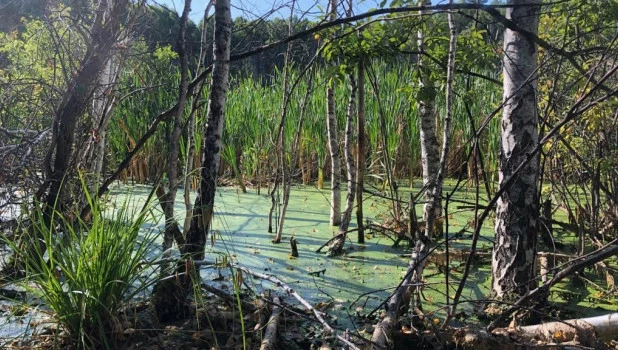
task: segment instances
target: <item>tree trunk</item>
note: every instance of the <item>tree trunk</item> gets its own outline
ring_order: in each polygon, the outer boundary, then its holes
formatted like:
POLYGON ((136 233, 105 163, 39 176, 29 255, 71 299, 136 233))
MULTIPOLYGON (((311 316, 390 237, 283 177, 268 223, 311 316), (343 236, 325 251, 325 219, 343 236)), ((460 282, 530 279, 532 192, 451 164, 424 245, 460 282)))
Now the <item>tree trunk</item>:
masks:
POLYGON ((73 143, 77 121, 84 114, 97 86, 93 81, 97 81, 99 76, 105 65, 112 55, 113 45, 117 43, 121 32, 120 21, 129 1, 123 0, 113 1, 99 1, 98 8, 94 16, 91 32, 92 40, 88 46, 79 68, 69 83, 56 112, 52 127, 52 142, 45 158, 45 164, 47 180, 37 191, 37 197, 41 197, 49 187, 44 210, 46 220, 50 220, 54 209, 62 210, 64 203, 63 189, 73 152, 73 143))
POLYGON ((337 138, 337 127, 335 115, 335 104, 334 89, 331 87, 327 87, 327 120, 328 148, 330 153, 331 163, 331 196, 330 225, 337 226, 341 223, 341 201, 340 182, 341 166, 340 161, 339 146, 337 138))
MULTIPOLYGON (((506 190, 497 201, 494 246, 492 260, 492 292, 496 298, 505 299, 524 295, 538 284, 535 278, 535 260, 537 237, 537 223, 539 215, 539 201, 537 185, 539 166, 538 154, 534 153, 533 158, 518 174, 511 187, 506 190)), ((532 151, 538 145, 537 84, 537 58, 538 54, 535 43, 526 36, 507 28, 504 37, 503 81, 504 91, 504 104, 502 118, 499 181, 501 188, 508 180, 512 173, 521 163, 526 161, 532 151)), ((523 6, 506 8, 506 17, 510 19, 520 28, 536 35, 538 31, 539 7, 523 6)), ((539 3, 539 0, 508 0, 509 5, 539 3)))
POLYGON ((274 297, 273 300, 274 303, 271 315, 266 326, 262 342, 261 343, 260 350, 272 350, 277 348, 276 344, 278 327, 280 315, 281 314, 280 301, 279 297, 274 297))
MULTIPOLYGON (((328 145, 331 161, 331 195, 330 226, 339 226, 341 222, 341 196, 340 187, 341 167, 340 154, 338 140, 338 134, 336 118, 335 102, 334 79, 327 84, 326 96, 327 100, 327 131, 328 145)), ((338 0, 331 0, 330 5, 330 21, 335 20, 338 0)))
POLYGON ((397 326, 399 321, 399 317, 408 309, 410 297, 410 290, 413 277, 418 261, 413 258, 410 260, 407 272, 401 283, 387 301, 386 306, 386 316, 376 324, 371 339, 371 350, 382 350, 392 348, 388 345, 392 343, 393 334, 398 331, 397 326))
POLYGON ((357 209, 356 213, 358 230, 358 243, 364 243, 363 203, 364 177, 364 173, 366 165, 365 156, 365 152, 366 148, 365 143, 365 111, 364 64, 363 60, 361 59, 358 64, 358 102, 357 125, 357 141, 356 164, 357 168, 356 175, 356 195, 357 209))
MULTIPOLYGON (((194 135, 195 131, 196 118, 195 116, 198 106, 199 98, 194 98, 192 101, 191 113, 188 124, 187 131, 187 156, 185 164, 184 196, 185 212, 185 219, 183 225, 183 234, 187 233, 190 227, 192 212, 192 204, 190 198, 190 193, 194 177, 193 171, 195 162, 195 152, 196 148, 194 135)), ((207 49, 207 31, 208 25, 203 25, 202 27, 199 58, 200 66, 204 65, 206 61, 207 49)), ((209 1, 204 11, 203 23, 207 23, 208 15, 213 4, 213 1, 209 1)), ((196 96, 200 96, 203 90, 205 80, 201 80, 196 90, 197 92, 196 96)))
POLYGON ((292 166, 298 162, 301 140, 301 133, 306 113, 306 108, 309 101, 311 90, 312 92, 312 77, 310 72, 307 90, 301 105, 298 123, 296 129, 296 133, 293 142, 290 160, 290 168, 286 173, 286 175, 282 181, 283 193, 282 206, 280 214, 277 238, 281 239, 283 232, 283 227, 285 222, 285 218, 290 197, 292 182, 292 173, 291 175, 292 166))
POLYGON ((352 151, 353 125, 356 109, 356 99, 357 87, 354 75, 350 73, 349 77, 350 83, 350 93, 346 118, 344 145, 344 157, 346 165, 347 175, 347 185, 346 206, 341 218, 341 223, 339 227, 339 233, 338 238, 331 243, 329 250, 329 255, 337 255, 341 253, 346 240, 348 228, 351 221, 352 213, 356 191, 355 185, 356 171, 352 151))
MULTIPOLYGON (((436 197, 436 194, 442 194, 436 189, 437 185, 436 181, 439 167, 439 153, 436 132, 436 123, 434 113, 436 91, 430 78, 427 74, 421 73, 419 82, 420 88, 419 95, 418 107, 420 114, 420 136, 423 178, 423 186, 425 190, 425 202, 423 214, 423 219, 426 224, 427 237, 431 237, 436 234, 435 229, 436 220, 441 216, 441 202, 440 197, 436 197)), ((422 73, 423 60, 422 56, 424 49, 424 45, 425 36, 424 29, 419 29, 417 42, 419 50, 418 64, 422 73)), ((431 1, 421 0, 419 5, 431 5, 431 1)), ((426 11, 420 11, 421 16, 427 14, 426 11)), ((426 22, 423 27, 428 27, 426 22)), ((426 18, 425 21, 430 20, 426 18)))
MULTIPOLYGON (((293 91, 288 91, 290 67, 289 63, 292 47, 291 43, 287 43, 284 62, 284 78, 283 87, 284 95, 281 120, 279 137, 280 147, 280 163, 282 175, 281 179, 282 183, 283 196, 276 236, 273 240, 273 243, 280 243, 283 235, 283 227, 285 222, 285 218, 291 190, 291 185, 292 169, 296 162, 295 157, 303 121, 304 117, 304 106, 300 108, 302 109, 296 134, 292 148, 292 156, 290 162, 286 162, 285 135, 285 121, 289 104, 289 97, 293 91)), ((288 34, 290 37, 293 33, 293 18, 295 1, 292 1, 290 8, 290 14, 288 24, 288 34)))
MULTIPOLYGON (((435 182, 432 205, 437 205, 439 208, 432 208, 431 211, 435 212, 440 218, 441 214, 441 205, 442 187, 447 168, 446 167, 449 154, 451 133, 451 126, 453 111, 453 90, 455 65, 456 45, 457 40, 455 22, 451 11, 448 15, 449 31, 449 45, 447 69, 446 94, 446 110, 443 128, 443 136, 441 153, 438 171, 435 182)), ((436 222, 432 227, 437 228, 437 231, 441 231, 442 224, 436 222)))
MULTIPOLYGON (((272 224, 273 220, 273 214, 276 208, 278 201, 276 197, 276 191, 278 190, 279 184, 279 169, 277 166, 277 169, 275 173, 275 177, 273 187, 271 191, 269 193, 271 200, 271 206, 269 211, 268 220, 268 233, 273 233, 273 228, 272 224)), ((278 160, 277 163, 279 162, 278 160)))
MULTIPOLYGON (((167 163, 168 191, 164 197, 163 210, 166 221, 164 233, 163 248, 164 259, 169 259, 171 252, 170 252, 175 236, 179 235, 179 229, 174 215, 174 209, 179 180, 178 172, 179 166, 180 140, 182 136, 184 107, 187 100, 188 78, 188 58, 186 52, 186 30, 191 4, 191 0, 185 0, 185 3, 179 24, 180 29, 177 44, 180 66, 181 75, 178 93, 178 103, 172 119, 173 123, 172 135, 169 141, 169 151, 167 163)), ((162 272, 167 267, 162 264, 162 272)))
POLYGON ((202 161, 201 178, 197 197, 195 201, 191 223, 184 242, 179 247, 182 254, 188 258, 185 262, 178 264, 176 278, 165 279, 155 286, 153 300, 158 317, 162 321, 172 320, 183 316, 186 309, 186 298, 191 290, 193 278, 199 278, 196 274, 197 269, 191 261, 203 259, 207 236, 213 216, 216 185, 216 178, 219 168, 220 155, 222 147, 222 134, 229 77, 229 66, 231 35, 231 23, 230 0, 216 0, 215 7, 214 59, 208 107, 208 124, 202 150, 202 161))
POLYGON ((600 316, 586 318, 552 322, 541 324, 522 327, 518 330, 528 338, 537 340, 543 340, 547 342, 566 342, 575 341, 582 346, 597 347, 602 345, 600 341, 609 341, 618 337, 618 313, 613 313, 600 316))
POLYGON ((107 138, 107 127, 113 113, 111 113, 116 102, 116 97, 114 93, 113 88, 118 78, 122 61, 122 52, 118 51, 115 55, 111 56, 107 61, 104 68, 99 77, 99 86, 95 92, 93 104, 93 129, 91 137, 94 143, 93 156, 93 162, 91 166, 95 181, 98 183, 104 169, 104 163, 107 138))

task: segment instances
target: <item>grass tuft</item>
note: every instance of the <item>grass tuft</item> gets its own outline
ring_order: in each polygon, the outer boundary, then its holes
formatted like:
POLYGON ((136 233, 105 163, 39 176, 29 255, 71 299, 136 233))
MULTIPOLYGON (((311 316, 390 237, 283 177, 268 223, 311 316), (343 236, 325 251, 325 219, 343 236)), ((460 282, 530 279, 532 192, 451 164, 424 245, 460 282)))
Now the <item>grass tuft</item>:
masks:
POLYGON ((43 213, 39 210, 31 215, 33 224, 30 234, 36 237, 39 243, 23 249, 12 247, 25 264, 27 273, 26 283, 27 289, 50 307, 59 324, 76 343, 78 348, 114 348, 115 334, 122 331, 119 327, 118 315, 121 308, 130 300, 144 291, 150 285, 144 282, 144 275, 149 269, 145 263, 147 255, 153 249, 154 237, 153 232, 139 233, 149 214, 148 204, 138 210, 130 200, 126 200, 113 212, 103 210, 100 205, 89 197, 92 213, 89 223, 79 220, 72 222, 56 211, 52 222, 60 222, 63 232, 57 232, 44 221, 43 213))

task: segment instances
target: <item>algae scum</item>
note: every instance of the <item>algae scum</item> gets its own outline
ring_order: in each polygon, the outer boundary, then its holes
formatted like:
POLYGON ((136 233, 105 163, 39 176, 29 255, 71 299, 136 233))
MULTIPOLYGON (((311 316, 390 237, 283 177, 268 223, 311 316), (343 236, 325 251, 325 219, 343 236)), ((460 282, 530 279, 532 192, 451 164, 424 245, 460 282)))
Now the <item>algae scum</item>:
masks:
MULTIPOLYGON (((268 216, 271 200, 264 188, 259 196, 253 188, 244 194, 235 188, 224 187, 217 190, 212 235, 215 243, 207 248, 206 259, 210 261, 226 261, 235 263, 255 271, 276 277, 292 288, 315 307, 331 316, 326 321, 335 327, 369 333, 376 320, 365 316, 380 306, 401 281, 407 270, 411 249, 405 241, 393 248, 393 241, 379 232, 366 231, 365 244, 356 244, 357 232, 348 233, 344 256, 330 257, 315 251, 337 232, 338 228, 329 226, 330 191, 301 185, 293 187, 284 226, 282 244, 272 244, 273 235, 268 233, 268 216), (292 236, 298 241, 299 257, 293 259, 289 242, 292 236)), ((470 226, 474 214, 469 205, 474 202, 474 191, 464 187, 457 191, 449 205, 448 232, 452 258, 446 263, 444 257, 444 239, 440 240, 425 269, 425 284, 422 294, 424 311, 432 318, 443 319, 447 304, 446 271, 449 271, 448 294, 452 298, 462 278, 466 257, 458 253, 470 247, 472 230, 470 226)), ((488 294, 491 280, 489 257, 492 245, 493 219, 484 222, 478 247, 480 257, 472 267, 457 310, 463 323, 478 322, 473 311, 488 294)), ((588 285, 574 286, 564 281, 554 288, 550 299, 556 304, 567 307, 575 315, 596 315, 607 310, 616 310, 615 290, 602 292, 588 285)), ((29 301, 31 307, 25 313, 23 306, 4 302, 0 306, 0 337, 5 339, 32 334, 31 321, 40 322, 42 314, 35 311, 47 307, 29 301)), ((117 185, 111 192, 109 209, 113 210, 124 203, 141 208, 153 187, 142 185, 117 185)), ((268 281, 244 276, 241 292, 250 296, 253 292, 281 296, 283 303, 303 309, 296 299, 285 294, 284 290, 268 281)), ((234 274, 229 267, 204 266, 201 271, 204 282, 232 294, 234 274)), ((364 204, 365 218, 379 224, 391 217, 389 200, 376 196, 367 195, 364 204)), ((152 207, 151 221, 144 225, 144 232, 163 232, 164 218, 156 202, 152 207)), ((178 222, 183 222, 185 210, 182 197, 178 196, 176 211, 178 222)), ((161 251, 158 247, 148 258, 155 261, 161 257, 161 251)), ((575 240, 556 233, 556 239, 566 242, 575 240)), ((409 189, 401 187, 401 198, 409 198, 409 189)), ((595 283, 604 285, 604 279, 589 275, 595 283)), ((444 187, 445 193, 452 191, 453 182, 444 187)), ((417 214, 422 213, 422 203, 416 205, 417 214)), ((415 185, 412 193, 417 194, 420 189, 415 185)), ((157 248, 163 240, 159 233, 157 248)), ((274 214, 273 226, 279 217, 274 214)), ((350 228, 356 228, 354 218, 350 228)), ((379 316, 380 310, 373 315, 379 316)))
MULTIPOLYGON (((215 204, 215 215, 212 232, 215 236, 214 245, 207 248, 206 259, 221 261, 225 259, 256 271, 277 277, 292 288, 313 305, 326 311, 335 318, 330 321, 342 327, 353 327, 369 313, 378 307, 400 283, 407 270, 410 254, 409 244, 402 240, 400 247, 393 247, 393 241, 380 233, 369 230, 365 232, 365 244, 357 244, 357 232, 349 232, 345 247, 345 254, 338 257, 330 257, 315 251, 338 232, 338 228, 329 226, 330 190, 319 190, 314 187, 297 185, 293 187, 285 220, 282 243, 272 244, 274 233, 268 234, 268 213, 272 202, 265 188, 259 196, 253 188, 244 193, 234 188, 218 188, 215 204), (289 242, 292 236, 298 241, 299 257, 293 259, 289 242)), ((428 283, 423 292, 425 310, 443 314, 446 299, 444 274, 438 270, 438 264, 429 263, 426 269, 426 279, 428 283)), ((466 288, 462 299, 483 299, 488 292, 489 267, 485 266, 479 269, 474 268, 466 284, 466 288)), ((389 200, 375 196, 367 196, 364 205, 365 219, 379 223, 390 216, 389 200)), ((473 213, 469 210, 451 215, 449 231, 462 237, 451 241, 452 247, 461 248, 469 245, 471 232, 461 232, 462 227, 470 221, 473 213)), ((301 307, 294 297, 284 295, 284 291, 271 283, 246 276, 244 290, 250 289, 258 293, 275 293, 284 297, 283 302, 301 307)), ((202 276, 205 282, 218 288, 229 289, 232 277, 229 268, 202 268, 202 276)), ((146 186, 119 186, 112 193, 119 199, 127 195, 145 199, 151 188, 146 186)), ((455 288, 463 270, 464 262, 452 258, 450 285, 455 288)), ((179 223, 184 219, 184 205, 180 202, 175 205, 179 223)), ((480 248, 489 249, 492 243, 483 237, 479 243, 480 248)), ((273 218, 273 231, 278 220, 276 209, 273 218)), ((469 311, 473 305, 464 303, 461 308, 469 311)), ((489 226, 482 231, 484 236, 492 233, 489 226)), ((417 213, 422 213, 422 204, 417 204, 417 213)), ((350 229, 356 228, 354 215, 350 229)), ((163 219, 156 223, 162 229, 163 219)), ((403 192, 402 197, 407 198, 408 194, 403 192)), ((415 186, 414 194, 420 189, 415 186)), ((460 195, 467 196, 464 190, 460 195)))

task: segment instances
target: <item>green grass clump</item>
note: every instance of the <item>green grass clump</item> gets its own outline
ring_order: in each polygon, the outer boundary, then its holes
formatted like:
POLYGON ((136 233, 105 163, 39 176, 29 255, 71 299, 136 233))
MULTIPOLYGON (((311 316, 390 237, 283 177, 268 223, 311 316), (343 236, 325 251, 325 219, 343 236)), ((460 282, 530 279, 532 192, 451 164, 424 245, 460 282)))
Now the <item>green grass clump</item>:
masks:
POLYGON ((154 236, 148 232, 145 236, 139 232, 150 212, 147 205, 140 210, 134 209, 130 201, 126 201, 112 213, 105 212, 98 203, 89 199, 93 208, 89 223, 79 220, 71 224, 67 218, 56 212, 52 221, 60 223, 64 231, 61 235, 46 224, 40 211, 33 215, 31 234, 35 234, 39 243, 20 250, 13 247, 26 266, 28 290, 50 307, 59 324, 77 344, 77 348, 114 348, 114 333, 121 332, 120 323, 117 317, 121 308, 130 300, 145 290, 149 286, 143 280, 148 267, 144 262, 154 243, 154 236))

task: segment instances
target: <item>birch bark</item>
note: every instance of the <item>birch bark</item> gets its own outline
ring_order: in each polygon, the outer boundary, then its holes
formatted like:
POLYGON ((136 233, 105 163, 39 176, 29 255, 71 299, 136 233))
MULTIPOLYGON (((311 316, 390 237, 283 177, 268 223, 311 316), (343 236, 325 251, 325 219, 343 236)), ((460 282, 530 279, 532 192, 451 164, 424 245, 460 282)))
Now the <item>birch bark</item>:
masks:
POLYGON ((163 197, 164 200, 162 204, 166 221, 163 244, 164 258, 169 258, 170 254, 169 250, 172 246, 174 239, 179 233, 179 229, 174 216, 174 209, 179 181, 179 162, 180 142, 183 125, 183 115, 185 105, 187 101, 188 77, 188 58, 186 52, 186 31, 191 4, 191 0, 185 0, 185 2, 179 25, 180 25, 179 35, 177 43, 179 53, 181 75, 178 93, 178 103, 173 115, 173 128, 169 144, 169 152, 167 162, 168 191, 163 197))
MULTIPOLYGON (((183 225, 183 232, 185 235, 190 227, 192 213, 192 204, 190 198, 190 193, 194 177, 193 172, 193 168, 195 160, 195 152, 196 148, 194 135, 195 131, 196 117, 195 115, 198 107, 198 99, 194 98, 192 101, 191 113, 188 124, 187 131, 187 155, 185 165, 184 196, 183 195, 186 213, 183 225)), ((201 68, 205 65, 207 52, 207 27, 208 29, 207 19, 214 1, 209 1, 204 12, 201 35, 199 62, 201 68)), ((204 84, 204 80, 201 80, 198 85, 196 96, 201 94, 204 84)))
POLYGON ((348 228, 351 221, 355 195, 356 195, 356 169, 352 153, 353 130, 356 111, 356 99, 357 87, 354 74, 349 74, 350 88, 350 93, 346 116, 346 120, 344 144, 344 157, 346 165, 347 175, 347 186, 346 205, 343 213, 341 219, 338 236, 329 246, 329 255, 337 255, 341 253, 346 240, 348 228))
MULTIPOLYGON (((283 200, 280 211, 277 233, 272 243, 280 243, 282 238, 285 219, 291 191, 291 175, 292 168, 295 163, 295 151, 302 125, 304 110, 301 114, 299 124, 294 142, 290 164, 286 161, 285 136, 285 127, 289 101, 289 97, 292 93, 289 88, 290 70, 289 62, 292 48, 292 43, 287 43, 284 62, 284 77, 283 88, 284 94, 281 119, 280 124, 279 142, 280 146, 279 152, 281 172, 281 185, 283 192, 283 200)), ((290 8, 290 14, 288 24, 288 34, 290 37, 293 33, 293 26, 295 1, 292 1, 290 8)), ((300 109, 304 109, 304 106, 300 109)))
POLYGON ((113 91, 113 87, 117 81, 122 63, 122 52, 118 51, 116 54, 111 56, 107 61, 99 77, 99 86, 95 92, 93 103, 93 136, 95 145, 93 150, 94 154, 93 163, 91 167, 94 176, 97 182, 98 182, 104 169, 105 152, 107 140, 107 127, 109 123, 116 100, 116 97, 113 91))
MULTIPOLYGON (((336 118, 335 101, 334 83, 332 80, 327 86, 326 94, 327 102, 327 131, 328 145, 331 161, 331 199, 330 222, 330 226, 339 226, 341 222, 341 196, 340 187, 341 167, 340 154, 338 140, 338 134, 336 118)), ((332 0, 330 6, 331 6, 330 19, 335 20, 336 16, 337 0, 332 0)))
MULTIPOLYGON (((436 197, 437 178, 439 166, 439 152, 436 134, 436 122, 434 113, 436 92, 432 82, 428 75, 424 73, 424 68, 422 56, 425 45, 425 29, 421 28, 418 32, 417 43, 419 51, 418 62, 420 72, 420 88, 418 106, 420 117, 420 136, 423 179, 424 194, 425 202, 423 214, 426 236, 431 237, 434 235, 435 223, 441 212, 441 202, 440 197, 436 197)), ((432 1, 421 0, 420 5, 430 6, 432 1)), ((420 10, 420 16, 427 15, 426 11, 420 10)))
POLYGON ((214 60, 208 108, 208 124, 202 150, 202 165, 200 186, 194 207, 194 214, 189 232, 188 231, 186 246, 181 251, 192 254, 196 260, 202 260, 204 253, 204 246, 212 218, 216 187, 216 179, 219 168, 222 145, 222 133, 224 122, 226 101, 229 79, 231 31, 231 19, 230 0, 216 0, 215 5, 215 21, 214 60))
POLYGON ((364 243, 363 203, 364 178, 365 162, 366 164, 365 153, 366 148, 365 143, 365 94, 364 63, 362 59, 358 62, 358 81, 357 85, 358 93, 357 131, 357 143, 356 164, 357 168, 356 175, 356 195, 357 209, 356 213, 358 230, 358 243, 364 243))
MULTIPOLYGON (((537 185, 539 169, 539 161, 538 154, 534 154, 532 160, 518 174, 511 187, 504 192, 497 202, 494 247, 492 257, 492 290, 495 297, 502 299, 525 294, 536 286, 535 273, 535 258, 537 238, 537 223, 539 215, 539 202, 537 185)), ((499 179, 501 188, 510 177, 513 171, 528 158, 538 143, 537 84, 537 59, 538 53, 535 43, 520 33, 506 28, 504 38, 503 79, 503 96, 504 104, 502 116, 499 179)), ((539 7, 532 6, 508 7, 505 16, 510 19, 520 28, 536 35, 538 31, 539 7)), ((540 3, 540 0, 508 0, 508 5, 540 3)))

